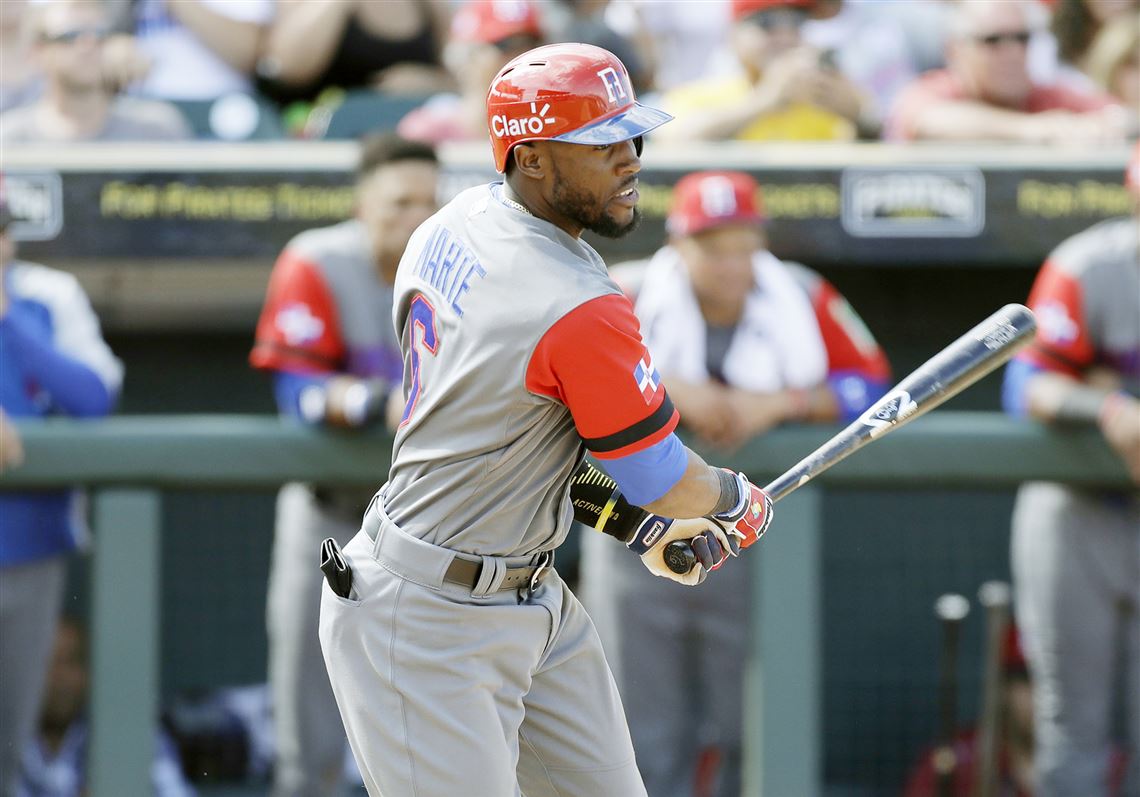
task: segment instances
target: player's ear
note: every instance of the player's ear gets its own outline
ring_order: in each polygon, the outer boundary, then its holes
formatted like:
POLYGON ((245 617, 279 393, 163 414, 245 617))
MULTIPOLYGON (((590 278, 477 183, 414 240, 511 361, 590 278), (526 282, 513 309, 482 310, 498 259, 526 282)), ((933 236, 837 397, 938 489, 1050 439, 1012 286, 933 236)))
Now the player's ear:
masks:
MULTIPOLYGON (((511 154, 517 171, 524 176, 533 179, 541 179, 545 176, 548 165, 548 155, 542 148, 531 143, 521 143, 512 148, 511 154)), ((539 144, 543 142, 535 142, 539 144)))

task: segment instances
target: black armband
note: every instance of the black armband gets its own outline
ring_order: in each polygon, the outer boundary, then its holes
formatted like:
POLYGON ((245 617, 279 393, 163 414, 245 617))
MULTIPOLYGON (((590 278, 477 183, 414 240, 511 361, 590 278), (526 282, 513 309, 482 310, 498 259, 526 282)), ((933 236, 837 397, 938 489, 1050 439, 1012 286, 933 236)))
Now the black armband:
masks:
POLYGON ((575 520, 581 523, 627 543, 631 540, 639 524, 648 514, 645 510, 631 504, 621 495, 620 489, 614 480, 594 465, 591 461, 584 459, 571 479, 570 496, 573 507, 575 520))

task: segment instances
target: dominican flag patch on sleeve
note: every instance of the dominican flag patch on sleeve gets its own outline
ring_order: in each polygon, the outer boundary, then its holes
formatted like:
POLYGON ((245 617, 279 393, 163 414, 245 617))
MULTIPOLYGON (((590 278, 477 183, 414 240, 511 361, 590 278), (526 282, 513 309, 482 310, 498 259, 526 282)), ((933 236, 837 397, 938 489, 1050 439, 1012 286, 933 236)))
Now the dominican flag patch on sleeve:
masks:
POLYGON ((650 355, 646 354, 636 365, 633 374, 635 380, 647 404, 651 403, 661 381, 659 373, 653 363, 650 355))

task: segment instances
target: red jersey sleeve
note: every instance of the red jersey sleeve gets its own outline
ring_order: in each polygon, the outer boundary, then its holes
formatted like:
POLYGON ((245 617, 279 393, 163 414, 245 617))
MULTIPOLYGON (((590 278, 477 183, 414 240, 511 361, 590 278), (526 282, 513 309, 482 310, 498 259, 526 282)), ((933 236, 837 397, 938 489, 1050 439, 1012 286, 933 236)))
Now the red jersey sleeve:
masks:
POLYGON ((254 347, 250 355, 250 362, 255 368, 321 373, 327 373, 341 370, 346 354, 346 347, 341 336, 336 304, 329 288, 318 267, 311 262, 297 256, 286 249, 276 262, 269 281, 266 301, 258 322, 254 347))
POLYGON ((1094 361, 1095 351, 1087 325, 1082 289, 1079 281, 1047 259, 1035 281, 1027 304, 1037 317, 1038 328, 1033 344, 1017 357, 1037 367, 1077 378, 1094 361))
POLYGON ((607 295, 586 302, 565 315, 549 328, 536 347, 527 368, 526 385, 531 392, 558 400, 570 410, 579 434, 592 453, 602 459, 618 458, 648 448, 668 436, 676 427, 679 419, 640 336, 638 323, 628 299, 619 295, 607 295))
POLYGON ((856 373, 870 380, 887 380, 890 376, 890 367, 885 354, 862 320, 843 296, 828 282, 821 278, 811 299, 827 354, 829 374, 833 374, 839 371, 856 373))

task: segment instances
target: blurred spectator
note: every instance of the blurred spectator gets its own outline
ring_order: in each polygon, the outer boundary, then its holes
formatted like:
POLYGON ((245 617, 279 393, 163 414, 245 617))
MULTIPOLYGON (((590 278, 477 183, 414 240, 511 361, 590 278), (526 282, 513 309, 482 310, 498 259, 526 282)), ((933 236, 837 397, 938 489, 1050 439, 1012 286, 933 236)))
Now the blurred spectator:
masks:
POLYGON ((1114 104, 1108 95, 1083 92, 1067 86, 1035 84, 1028 72, 1028 45, 1033 35, 1031 7, 1023 0, 997 3, 960 3, 953 17, 952 38, 948 48, 948 69, 926 73, 902 92, 892 109, 886 137, 898 140, 1008 140, 1032 142, 1098 141, 1104 142, 1123 141, 1136 124, 1129 114, 1114 104))
MULTIPOLYGON (((17 793, 20 797, 82 797, 87 794, 87 759, 89 732, 86 716, 89 679, 88 666, 88 646, 84 631, 76 620, 65 616, 59 623, 55 636, 54 649, 47 673, 47 685, 40 714, 38 733, 24 750, 22 783, 17 793)), ((156 728, 154 760, 150 771, 154 797, 191 797, 196 793, 185 778, 174 742, 163 730, 156 728)))
MULTIPOLYGON (((994 797, 1031 797, 1034 793, 1034 746, 1033 690, 1016 625, 1011 623, 1008 627, 1001 652, 1000 702, 997 745, 998 791, 994 797)), ((925 751, 909 775, 903 793, 905 797, 972 797, 983 793, 978 786, 982 753, 979 747, 982 736, 978 729, 973 728, 959 734, 953 747, 953 767, 948 794, 940 793, 938 761, 934 750, 925 751)), ((1107 795, 1120 795, 1126 762, 1123 751, 1115 749, 1112 756, 1107 795)))
MULTIPOLYGON (((133 36, 137 48, 150 63, 145 78, 133 89, 142 96, 171 100, 210 100, 232 92, 249 93, 252 89, 251 79, 257 60, 259 43, 273 15, 274 0, 106 0, 113 11, 114 30, 133 36)), ((116 41, 116 47, 123 44, 121 39, 116 41)))
POLYGON ((449 18, 448 4, 426 0, 338 0, 334 2, 307 2, 303 0, 282 0, 264 43, 258 65, 261 91, 280 103, 315 99, 323 89, 334 86, 342 89, 369 88, 388 93, 426 95, 452 87, 450 78, 441 65, 440 53, 449 18))
POLYGON ((816 0, 811 17, 803 26, 802 36, 805 43, 824 53, 831 53, 829 58, 841 72, 857 86, 867 98, 857 122, 861 138, 878 138, 883 119, 898 92, 914 78, 916 73, 905 31, 892 16, 871 14, 861 3, 839 0, 816 0))
MULTIPOLYGON (((18 430, 9 420, 58 414, 92 418, 108 414, 114 405, 122 379, 122 366, 102 339, 97 319, 78 281, 69 274, 15 259, 15 246, 7 231, 12 218, 0 195, 0 458, 5 468, 18 466, 24 458, 18 430)), ((21 752, 34 730, 64 588, 67 554, 77 549, 86 537, 80 497, 70 490, 0 491, 0 756, 0 796, 15 795, 21 752)))
POLYGON ((800 34, 814 0, 733 0, 732 44, 744 74, 736 77, 716 78, 680 86, 664 96, 665 109, 674 114, 677 120, 654 134, 661 140, 679 141, 740 139, 745 140, 848 140, 855 135, 855 124, 864 114, 866 97, 827 60, 827 55, 803 44, 800 34))
POLYGON ((663 92, 685 83, 733 71, 730 59, 721 59, 720 54, 728 37, 731 24, 731 0, 703 0, 699 2, 675 2, 671 0, 613 0, 607 5, 605 18, 608 25, 634 43, 647 72, 653 75, 653 89, 663 92))
POLYGON ((945 47, 949 22, 958 0, 929 0, 900 3, 895 0, 855 0, 864 13, 876 20, 887 20, 891 24, 899 25, 904 30, 915 71, 920 73, 945 66, 945 47))
POLYGON ((1113 96, 1125 109, 1132 109, 1133 114, 1140 113, 1140 13, 1132 13, 1116 17, 1101 28, 1091 44, 1085 62, 1087 75, 1100 89, 1113 96))
POLYGON ((1059 58, 1064 62, 1082 71, 1087 69, 1086 58, 1092 43, 1103 26, 1118 17, 1133 16, 1140 8, 1140 0, 1059 0, 1054 8, 1051 27, 1057 41, 1059 58))
MULTIPOLYGON (((785 422, 826 422, 857 417, 886 388, 889 374, 887 359, 856 314, 834 287, 806 267, 781 261, 767 251, 756 181, 742 173, 705 172, 688 175, 677 184, 667 224, 671 242, 652 257, 642 275, 634 306, 646 341, 683 424, 705 444, 730 449, 785 422)), ((704 771, 705 785, 719 779, 719 788, 701 793, 740 797, 743 687, 750 594, 750 568, 731 563, 696 590, 681 590, 650 572, 593 531, 582 536, 582 597, 599 631, 620 690, 646 791, 654 797, 692 797, 700 750, 712 746, 717 752, 720 773, 704 771)))
POLYGON ((42 90, 42 80, 40 72, 29 55, 24 26, 24 17, 27 5, 26 0, 6 0, 0 3, 0 112, 34 101, 42 90))
MULTIPOLYGON (((302 233, 288 244, 274 266, 250 359, 255 367, 273 371, 276 400, 282 414, 311 423, 351 429, 386 423, 394 429, 403 410, 402 380, 403 362, 392 320, 393 285, 398 264, 412 232, 436 210, 437 159, 430 146, 385 134, 364 142, 358 174, 356 219, 302 233)), ((322 574, 317 565, 320 542, 330 536, 345 546, 357 531, 373 490, 327 487, 295 483, 286 485, 279 494, 268 598, 269 680, 272 687, 278 750, 273 794, 306 797, 332 794, 339 788, 346 738, 326 672, 317 634, 322 574)))
POLYGON ((106 86, 104 66, 104 44, 108 36, 107 17, 100 4, 82 0, 54 0, 27 9, 27 26, 33 60, 43 73, 45 83, 42 96, 37 102, 0 113, 0 139, 5 144, 42 141, 117 140, 168 140, 189 138, 189 128, 179 112, 168 104, 150 100, 118 96, 106 86))
POLYGON ((1027 45, 1033 34, 1024 0, 1009 2, 961 3, 955 15, 946 69, 927 73, 903 91, 890 115, 887 137, 898 139, 985 140, 1012 140, 1057 143, 1061 141, 1123 141, 1134 122, 1109 96, 1058 86, 1041 86, 1030 79, 1027 64, 1027 45))
POLYGON ((487 89, 500 69, 515 57, 543 43, 536 4, 528 0, 468 0, 457 12, 452 21, 450 39, 445 49, 444 59, 455 76, 461 94, 445 93, 434 96, 422 106, 408 113, 399 123, 396 132, 409 139, 438 144, 446 141, 485 140, 488 136, 486 107, 487 89))
MULTIPOLYGON (((1140 788, 1140 490, 1111 492, 1036 481, 1019 488, 1013 515, 1011 557, 1018 620, 1035 689, 1036 780, 1040 796, 1103 795, 1107 776, 1114 706, 1126 707, 1132 795, 1140 788)), ((1020 354, 1006 369, 1003 398, 1007 411, 1049 423, 1098 428, 1138 486, 1140 481, 1140 149, 1137 145, 1127 179, 1136 203, 1132 217, 1105 221, 1065 241, 1051 253, 1038 274, 1028 301, 1040 325, 1033 346, 1020 354)))
POLYGON ((634 88, 640 94, 651 90, 653 86, 653 73, 630 36, 619 32, 608 22, 606 13, 611 0, 555 0, 542 4, 543 26, 551 42, 580 42, 594 45, 612 52, 625 64, 634 88))

